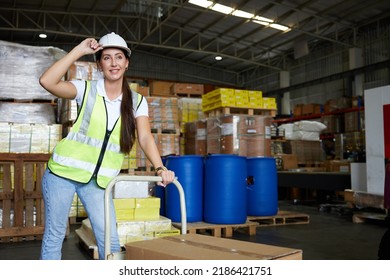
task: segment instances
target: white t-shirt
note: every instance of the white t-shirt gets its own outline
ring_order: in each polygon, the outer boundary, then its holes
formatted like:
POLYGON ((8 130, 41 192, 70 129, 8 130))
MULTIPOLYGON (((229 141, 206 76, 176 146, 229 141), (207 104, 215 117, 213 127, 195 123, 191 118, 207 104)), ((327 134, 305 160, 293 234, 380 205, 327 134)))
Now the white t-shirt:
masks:
MULTIPOLYGON (((97 82, 97 94, 104 97, 106 105, 108 117, 108 129, 111 130, 116 122, 120 115, 120 107, 122 99, 122 95, 111 101, 107 96, 104 85, 104 80, 100 78, 97 82)), ((75 98, 76 103, 80 106, 81 105, 85 89, 85 80, 72 80, 71 82, 74 84, 77 90, 77 94, 75 98)), ((136 111, 134 115, 136 118, 140 116, 148 116, 148 106, 146 98, 143 98, 136 111)))

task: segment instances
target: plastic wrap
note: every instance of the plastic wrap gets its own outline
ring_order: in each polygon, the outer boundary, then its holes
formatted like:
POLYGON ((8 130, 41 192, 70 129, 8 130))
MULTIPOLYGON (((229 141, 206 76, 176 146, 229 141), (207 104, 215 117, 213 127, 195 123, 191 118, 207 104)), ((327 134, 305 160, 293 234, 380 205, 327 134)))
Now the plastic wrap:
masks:
POLYGON ((51 125, 39 124, 20 124, 4 123, 0 122, 0 153, 51 153, 56 144, 61 140, 62 125, 55 124, 51 125))
POLYGON ((0 122, 21 123, 47 124, 56 124, 55 113, 55 107, 48 103, 24 103, 2 102, 0 100, 0 122))
POLYGON ((55 97, 44 89, 42 87, 39 83, 39 78, 46 69, 56 61, 64 56, 66 52, 60 49, 52 47, 41 47, 31 46, 8 42, 4 41, 0 41, 0 81, 0 97, 3 99, 8 98, 18 100, 31 100, 35 99, 50 100, 56 99, 55 97))
POLYGON ((323 123, 315 121, 299 121, 294 123, 284 124, 278 127, 285 130, 285 138, 288 140, 296 140, 315 141, 319 141, 320 139, 320 133, 327 128, 323 123))

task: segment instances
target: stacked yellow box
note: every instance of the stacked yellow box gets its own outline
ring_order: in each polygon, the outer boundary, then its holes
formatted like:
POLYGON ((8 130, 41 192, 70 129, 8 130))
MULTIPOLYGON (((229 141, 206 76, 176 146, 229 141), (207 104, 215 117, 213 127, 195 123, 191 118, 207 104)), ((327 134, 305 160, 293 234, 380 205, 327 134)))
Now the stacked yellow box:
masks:
POLYGON ((151 220, 159 218, 160 206, 160 198, 156 197, 148 197, 146 198, 121 198, 113 199, 118 222, 119 221, 127 220, 151 220))
POLYGON ((121 245, 123 245, 128 242, 143 240, 147 240, 160 237, 180 234, 179 230, 172 227, 171 220, 167 218, 160 216, 160 198, 156 197, 149 197, 145 198, 127 198, 113 199, 117 218, 117 227, 121 245))
POLYGON ((214 90, 203 95, 202 96, 202 110, 205 112, 218 108, 225 107, 234 107, 236 104, 235 93, 234 89, 226 88, 220 88, 215 90, 214 90))
POLYGON ((235 105, 236 107, 247 108, 249 107, 249 103, 248 90, 240 90, 236 89, 234 90, 235 96, 235 105))
POLYGON ((160 216, 159 218, 154 220, 136 221, 123 221, 117 222, 117 227, 120 243, 122 246, 129 242, 144 240, 149 240, 166 236, 180 235, 180 230, 173 227, 170 219, 160 216))
POLYGON ((276 98, 266 97, 261 98, 263 99, 263 108, 266 109, 277 109, 277 107, 276 98))
POLYGON ((181 131, 179 132, 185 133, 185 125, 187 122, 191 122, 204 118, 204 114, 202 110, 202 99, 198 98, 181 98, 178 100, 179 112, 179 119, 181 131))
POLYGON ((130 170, 138 168, 137 167, 137 141, 136 141, 133 146, 132 149, 128 155, 125 155, 125 157, 122 165, 122 169, 126 170, 130 170))
POLYGON ((250 108, 263 108, 263 102, 262 91, 249 90, 248 93, 249 104, 250 108))

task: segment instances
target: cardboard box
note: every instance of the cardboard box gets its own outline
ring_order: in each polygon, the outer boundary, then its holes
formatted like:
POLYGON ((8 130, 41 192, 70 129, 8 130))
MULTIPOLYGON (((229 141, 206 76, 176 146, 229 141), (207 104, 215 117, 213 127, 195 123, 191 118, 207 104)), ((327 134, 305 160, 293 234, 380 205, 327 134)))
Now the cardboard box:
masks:
POLYGON ((325 163, 326 171, 331 172, 343 172, 350 173, 350 164, 351 162, 347 160, 327 160, 329 161, 325 161, 325 163))
POLYGON ((294 106, 293 115, 296 116, 302 116, 303 114, 303 108, 304 104, 298 104, 294 106))
POLYGON ((315 104, 311 103, 309 104, 304 104, 302 108, 302 115, 306 115, 319 114, 321 113, 321 104, 315 104))
POLYGON ((171 94, 175 95, 176 94, 187 94, 202 95, 204 92, 204 85, 202 84, 198 84, 180 83, 173 83, 170 88, 171 94))
POLYGON ((125 245, 126 249, 126 259, 131 260, 302 260, 302 250, 290 248, 267 245, 256 243, 196 234, 187 234, 160 238, 152 240, 132 242, 125 245))
POLYGON ((277 159, 281 159, 281 168, 282 170, 286 170, 297 169, 298 167, 298 160, 296 155, 294 154, 276 154, 274 157, 277 159))

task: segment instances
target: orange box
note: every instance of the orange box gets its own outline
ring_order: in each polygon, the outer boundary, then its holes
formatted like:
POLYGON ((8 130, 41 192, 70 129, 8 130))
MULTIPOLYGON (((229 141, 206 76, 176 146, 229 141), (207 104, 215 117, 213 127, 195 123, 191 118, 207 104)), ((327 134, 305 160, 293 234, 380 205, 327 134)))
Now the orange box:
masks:
POLYGON ((198 84, 180 83, 175 83, 171 85, 170 90, 171 94, 189 94, 202 95, 204 92, 204 85, 202 84, 198 84))
POLYGON ((309 104, 304 104, 302 108, 302 115, 306 115, 319 114, 321 113, 321 106, 320 104, 316 104, 313 103, 309 104))

